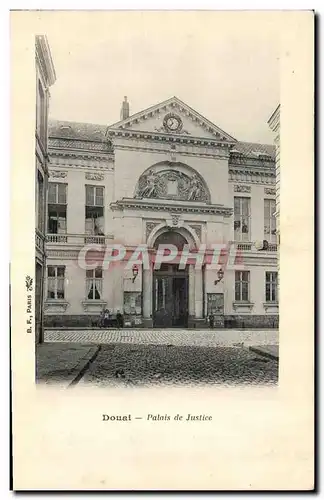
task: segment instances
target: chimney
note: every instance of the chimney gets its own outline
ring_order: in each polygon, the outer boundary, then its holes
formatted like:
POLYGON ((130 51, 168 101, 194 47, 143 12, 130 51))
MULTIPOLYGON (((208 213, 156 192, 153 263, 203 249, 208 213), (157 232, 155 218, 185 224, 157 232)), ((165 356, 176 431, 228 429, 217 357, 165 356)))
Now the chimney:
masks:
POLYGON ((124 120, 128 118, 129 116, 129 103, 127 101, 127 95, 126 97, 125 95, 124 100, 122 103, 121 113, 120 116, 121 120, 124 120))

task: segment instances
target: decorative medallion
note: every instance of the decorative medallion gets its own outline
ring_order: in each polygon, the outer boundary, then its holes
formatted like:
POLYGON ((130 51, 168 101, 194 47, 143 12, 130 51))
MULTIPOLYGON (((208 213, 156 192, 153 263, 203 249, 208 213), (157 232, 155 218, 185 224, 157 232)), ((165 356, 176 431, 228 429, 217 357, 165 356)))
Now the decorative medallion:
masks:
POLYGON ((171 218, 172 226, 174 227, 178 227, 180 218, 180 215, 178 214, 171 214, 171 218))
POLYGON ((51 177, 56 178, 66 178, 67 176, 67 172, 59 171, 51 171, 50 174, 51 177))
POLYGON ((197 174, 193 174, 191 177, 181 172, 170 170, 165 170, 157 172, 150 169, 148 173, 140 177, 136 191, 135 198, 176 199, 174 200, 209 202, 210 198, 208 191, 197 174))
POLYGON ((180 132, 183 126, 182 120, 181 119, 179 115, 173 113, 169 113, 164 117, 163 124, 164 128, 169 132, 180 132))
POLYGON ((234 185, 234 192, 247 193, 251 193, 251 186, 241 185, 234 185))
POLYGON ((104 179, 104 174, 102 173, 96 173, 86 172, 85 176, 86 180, 101 181, 105 180, 104 179))
POLYGON ((265 194, 270 195, 271 195, 275 196, 276 194, 276 190, 272 188, 264 188, 264 190, 265 194))

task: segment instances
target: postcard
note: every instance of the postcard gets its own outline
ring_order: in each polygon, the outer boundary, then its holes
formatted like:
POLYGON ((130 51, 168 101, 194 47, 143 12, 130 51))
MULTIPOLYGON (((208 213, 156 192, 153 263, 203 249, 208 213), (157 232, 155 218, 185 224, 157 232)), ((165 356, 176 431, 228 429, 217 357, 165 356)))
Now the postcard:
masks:
POLYGON ((313 323, 314 75, 314 12, 308 11, 57 11, 11 11, 12 214, 11 306, 13 491, 149 490, 198 491, 312 490, 314 486, 314 327, 313 323))

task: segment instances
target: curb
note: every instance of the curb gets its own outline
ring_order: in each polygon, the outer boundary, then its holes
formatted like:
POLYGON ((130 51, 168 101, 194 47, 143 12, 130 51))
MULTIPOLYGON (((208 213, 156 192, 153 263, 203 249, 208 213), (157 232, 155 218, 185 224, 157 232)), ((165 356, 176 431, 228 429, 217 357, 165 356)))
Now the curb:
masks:
POLYGON ((279 361, 279 355, 275 355, 264 351, 261 349, 257 347, 249 347, 249 350, 255 353, 264 357, 266 357, 276 361, 279 361))
POLYGON ((77 371, 77 374, 73 377, 72 381, 68 384, 67 388, 71 388, 77 384, 81 379, 89 367, 90 365, 95 359, 98 355, 101 348, 101 346, 97 346, 97 347, 91 357, 86 361, 84 365, 79 368, 78 369, 78 365, 82 362, 80 362, 74 367, 73 371, 77 371))

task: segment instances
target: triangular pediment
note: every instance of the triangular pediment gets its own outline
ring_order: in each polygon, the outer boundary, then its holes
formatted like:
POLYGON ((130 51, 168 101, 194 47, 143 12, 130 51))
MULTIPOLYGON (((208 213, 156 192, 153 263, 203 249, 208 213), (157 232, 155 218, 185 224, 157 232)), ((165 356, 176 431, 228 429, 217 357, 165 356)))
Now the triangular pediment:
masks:
POLYGON ((137 131, 152 133, 162 133, 170 135, 181 135, 185 137, 193 137, 211 139, 233 143, 237 140, 231 136, 194 110, 175 96, 169 99, 135 114, 108 127, 108 129, 122 129, 136 132, 137 131))

